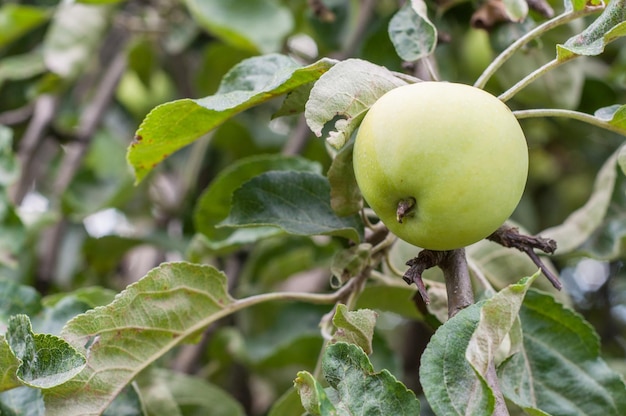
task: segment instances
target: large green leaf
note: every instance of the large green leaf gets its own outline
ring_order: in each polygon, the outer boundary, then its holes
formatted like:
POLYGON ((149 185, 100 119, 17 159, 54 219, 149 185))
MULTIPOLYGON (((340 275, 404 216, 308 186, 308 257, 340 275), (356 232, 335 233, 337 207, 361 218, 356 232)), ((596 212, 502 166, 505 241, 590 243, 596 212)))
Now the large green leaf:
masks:
POLYGON ((212 322, 229 312, 228 307, 233 301, 226 291, 226 277, 212 267, 185 263, 166 263, 155 269, 116 297, 114 302, 104 307, 99 307, 76 317, 67 324, 62 333, 64 338, 88 357, 87 367, 74 378, 63 385, 45 392, 46 408, 48 416, 95 415, 101 413, 122 389, 141 371, 184 339, 194 335, 212 322))
POLYGON ((600 357, 599 339, 591 327, 581 316, 557 303, 551 296, 530 289, 520 311, 520 316, 523 333, 523 344, 518 352, 500 366, 498 373, 502 389, 505 397, 530 412, 534 409, 540 409, 554 416, 579 414, 616 416, 626 414, 626 386, 618 374, 612 371, 600 357))
POLYGON ((301 235, 334 235, 344 237, 356 242, 361 240, 362 234, 362 224, 358 216, 344 217, 338 217, 332 210, 330 206, 330 187, 327 179, 322 175, 306 172, 270 171, 257 176, 246 183, 234 193, 232 209, 229 216, 219 225, 233 227, 248 227, 269 226, 278 227, 290 234, 301 235))
POLYGON ((280 5, 275 0, 252 0, 220 1, 186 0, 187 5, 195 19, 208 31, 225 42, 237 47, 254 52, 269 53, 279 51, 286 36, 291 32, 293 25, 293 18, 288 8, 280 5))
POLYGON ((426 4, 423 0, 411 0, 410 2, 406 2, 402 8, 393 16, 389 23, 389 36, 395 48, 398 55, 404 60, 410 62, 416 61, 429 55, 434 51, 437 43, 437 28, 428 20, 426 4))
POLYGON ((194 212, 194 224, 197 231, 204 234, 208 239, 208 243, 217 247, 220 241, 227 240, 237 240, 237 236, 232 234, 242 234, 242 231, 223 228, 215 228, 216 225, 227 217, 230 210, 233 193, 247 181, 260 174, 267 171, 304 171, 316 173, 321 173, 321 166, 317 163, 298 157, 287 157, 279 155, 260 155, 239 160, 222 171, 202 194, 197 203, 194 212))
POLYGON ((409 390, 390 373, 386 369, 376 373, 368 358, 361 348, 355 345, 341 342, 328 346, 325 352, 322 363, 322 372, 330 387, 324 390, 309 372, 299 372, 295 384, 296 388, 300 394, 302 402, 307 411, 314 415, 328 416, 333 415, 381 415, 410 416, 419 415, 420 405, 413 392, 409 390))
POLYGON ((225 75, 216 94, 198 100, 184 99, 166 103, 153 109, 144 119, 136 133, 135 141, 129 147, 127 157, 129 163, 134 170, 137 182, 141 181, 155 166, 174 152, 186 146, 215 128, 234 115, 249 108, 291 91, 317 79, 333 65, 333 61, 324 59, 307 66, 301 66, 292 59, 283 55, 273 54, 264 56, 250 58, 241 62, 225 75))
POLYGON ((480 318, 480 305, 474 304, 458 313, 438 329, 431 339, 421 358, 420 379, 426 398, 436 415, 485 415, 492 414, 495 404, 494 394, 483 378, 479 377, 466 358, 466 351, 474 332, 478 326, 480 318))
POLYGON ((349 59, 338 63, 319 79, 311 90, 310 97, 305 107, 305 115, 308 126, 320 138, 327 130, 327 140, 334 148, 340 148, 349 141, 351 135, 373 103, 389 90, 407 84, 407 82, 397 77, 390 71, 385 68, 360 59, 349 59))

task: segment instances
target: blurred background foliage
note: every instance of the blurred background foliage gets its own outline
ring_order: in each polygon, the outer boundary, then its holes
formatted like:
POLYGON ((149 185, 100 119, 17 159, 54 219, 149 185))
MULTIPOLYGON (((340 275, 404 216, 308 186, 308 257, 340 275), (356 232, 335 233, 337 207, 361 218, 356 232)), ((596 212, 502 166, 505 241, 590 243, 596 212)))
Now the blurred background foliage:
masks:
MULTIPOLYGON (((52 0, 4 0, 0 6, 0 254, 0 276, 37 289, 44 296, 98 285, 118 292, 162 261, 181 259, 209 262, 226 271, 233 294, 239 297, 281 289, 316 290, 327 289, 333 256, 342 244, 333 238, 271 237, 252 246, 224 252, 207 250, 198 240, 194 214, 197 201, 220 172, 247 157, 262 154, 300 154, 327 171, 331 161, 323 141, 309 132, 300 115, 271 119, 282 100, 274 100, 238 115, 204 138, 168 158, 137 187, 124 156, 139 124, 154 106, 179 98, 200 98, 214 93, 226 71, 246 57, 273 52, 288 54, 306 65, 326 56, 338 59, 356 57, 418 76, 424 76, 424 66, 402 62, 389 40, 388 24, 401 2, 389 0, 239 0, 235 1, 175 0, 88 1, 75 3, 52 0)), ((317 324, 329 308, 295 304, 265 304, 245 311, 209 328, 198 346, 184 345, 165 358, 169 367, 198 375, 230 391, 251 413, 262 414, 291 384, 297 370, 314 368, 322 341, 317 324)), ((559 224, 588 200, 598 171, 625 138, 576 121, 552 118, 520 121, 529 141, 530 173, 526 192, 513 219, 532 234, 559 224)), ((626 235, 626 178, 619 174, 605 222, 579 250, 553 258, 575 307, 595 325, 606 353, 623 363, 626 353, 626 277, 624 240, 626 235)), ((497 53, 544 18, 534 10, 523 23, 478 20, 476 1, 428 1, 429 15, 438 30, 438 46, 430 61, 441 79, 472 84, 497 53)), ((602 56, 576 59, 537 81, 507 103, 514 109, 557 107, 592 113, 598 108, 626 102, 626 46, 623 40, 610 44, 602 56)), ((418 391, 416 354, 433 330, 422 323, 418 311, 400 311, 380 316, 372 360, 376 368, 387 368, 418 391)), ((554 56, 555 47, 586 26, 578 20, 548 33, 516 54, 486 86, 496 95, 554 56)), ((361 301, 368 307, 382 301, 366 292, 361 301)), ((561 2, 550 1, 551 8, 562 10, 561 2)))

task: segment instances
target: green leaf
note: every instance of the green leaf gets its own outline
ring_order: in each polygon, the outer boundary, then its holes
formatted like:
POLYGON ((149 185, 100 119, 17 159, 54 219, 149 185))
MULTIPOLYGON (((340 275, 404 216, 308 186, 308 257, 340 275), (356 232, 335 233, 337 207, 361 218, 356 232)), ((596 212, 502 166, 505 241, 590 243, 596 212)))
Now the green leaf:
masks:
POLYGON ((44 9, 36 7, 10 3, 6 3, 0 9, 0 48, 4 47, 43 23, 48 18, 48 12, 44 9))
POLYGON ((229 44, 252 52, 270 53, 280 51, 285 37, 292 31, 294 23, 289 9, 278 4, 272 0, 207 1, 199 0, 186 0, 186 4, 194 18, 209 32, 229 44))
MULTIPOLYGON (((304 413, 305 409, 304 409, 297 390, 294 388, 290 388, 280 397, 274 402, 267 415, 268 416, 300 415, 304 413)), ((303 372, 303 374, 309 374, 304 372, 303 372)))
POLYGON ((135 140, 128 149, 127 160, 134 170, 137 182, 141 181, 153 168, 172 153, 188 145, 238 113, 316 80, 333 65, 333 61, 325 59, 303 67, 287 56, 274 54, 244 60, 226 74, 216 94, 198 100, 184 99, 167 103, 153 109, 144 119, 136 133, 135 140))
POLYGON ((513 22, 520 22, 524 20, 527 16, 529 11, 527 2, 522 0, 502 0, 505 7, 505 11, 509 19, 513 22))
POLYGON ((620 150, 619 148, 605 163, 597 175, 593 188, 592 193, 585 205, 572 213, 568 217, 562 224, 545 230, 539 233, 542 237, 554 239, 557 243, 559 255, 566 254, 574 250, 583 244, 602 223, 604 219, 608 209, 614 189, 617 176, 617 160, 620 150))
POLYGON ((220 222, 226 218, 230 210, 233 193, 247 181, 264 172, 271 171, 301 171, 317 173, 321 173, 321 166, 317 163, 298 157, 287 157, 279 155, 258 155, 239 160, 222 171, 212 182, 199 198, 194 211, 194 223, 196 230, 208 237, 209 243, 235 238, 232 234, 241 234, 242 230, 236 230, 214 227, 220 222))
POLYGON ((13 315, 24 314, 32 316, 38 313, 42 308, 40 294, 32 287, 19 284, 12 280, 0 278, 0 326, 7 326, 9 317, 13 315))
POLYGON ((420 414, 420 405, 413 392, 409 390, 390 373, 386 370, 375 372, 367 356, 360 347, 352 344, 338 343, 328 347, 325 352, 322 363, 322 370, 324 377, 334 391, 328 395, 338 409, 345 409, 343 414, 358 415, 378 414, 383 415, 412 416, 420 414))
POLYGON ((426 4, 423 0, 412 0, 404 5, 390 20, 388 29, 390 38, 395 48, 397 53, 404 61, 413 62, 428 56, 433 53, 437 43, 437 31, 435 27, 428 18, 426 4))
POLYGON ((554 416, 579 414, 626 415, 626 387, 618 374, 612 371, 600 357, 599 339, 590 325, 581 316, 557 303, 551 296, 530 289, 520 311, 520 316, 523 333, 523 343, 522 350, 503 363, 498 370, 501 387, 506 398, 527 410, 539 409, 554 416))
POLYGON ((595 56, 601 54, 609 43, 621 37, 626 36, 626 0, 614 0, 609 2, 602 14, 581 33, 569 39, 562 45, 557 45, 557 59, 560 61, 571 59, 577 55, 590 56, 595 56))
POLYGON ((136 383, 131 383, 130 385, 126 386, 110 405, 102 414, 102 416, 146 416, 146 412, 144 412, 142 402, 136 387, 136 383))
POLYGON ((327 174, 331 188, 331 206, 336 213, 340 216, 354 215, 360 211, 363 205, 363 200, 357 184, 353 166, 353 153, 354 141, 351 141, 340 150, 335 157, 327 174))
POLYGON ((626 135, 626 105, 620 105, 618 104, 598 109, 594 114, 595 117, 601 120, 610 123, 608 124, 615 127, 621 131, 623 135, 626 135))
POLYGON ((351 278, 360 274, 370 263, 370 254, 372 249, 372 245, 368 243, 362 243, 336 252, 335 254, 330 268, 334 278, 331 281, 332 286, 336 287, 340 287, 351 278))
POLYGON ((141 374, 139 380, 140 389, 149 414, 155 416, 161 415, 166 416, 172 416, 177 413, 170 411, 162 401, 163 397, 170 398, 175 407, 180 414, 180 408, 193 410, 196 414, 204 414, 214 416, 244 416, 245 412, 241 404, 225 391, 201 378, 162 369, 155 368, 141 374))
MULTIPOLYGON (((16 388, 22 385, 17 376, 17 372, 21 362, 12 351, 4 335, 0 335, 0 392, 16 388)), ((1 397, 0 402, 1 404, 1 397)))
POLYGON ((25 315, 15 315, 9 319, 6 337, 8 343, 12 351, 21 362, 17 374, 20 381, 29 386, 43 389, 57 386, 71 379, 85 367, 86 361, 85 357, 60 338, 49 334, 33 334, 29 317, 25 315))
POLYGON ((38 389, 24 386, 0 393, 0 413, 4 416, 45 416, 45 411, 42 392, 38 389))
POLYGON ((63 2, 57 8, 43 43, 44 60, 48 69, 64 78, 75 78, 87 64, 92 62, 109 23, 111 9, 107 6, 96 6, 79 4, 68 2, 63 2))
POLYGON ((492 414, 495 404, 495 398, 492 391, 482 378, 478 376, 466 358, 465 354, 470 341, 479 323, 480 317, 480 305, 475 304, 461 311, 443 325, 439 327, 431 339, 421 358, 420 372, 420 380, 427 400, 436 415, 485 415, 492 414))
POLYGON ((313 415, 328 416, 341 414, 331 402, 326 392, 320 383, 318 383, 310 373, 305 371, 301 371, 297 373, 297 377, 294 382, 294 385, 300 397, 302 405, 306 410, 308 412, 313 415))
POLYGON ((13 130, 0 124, 0 186, 5 187, 12 185, 18 177, 20 171, 17 159, 13 151, 13 130))
POLYGON ((424 318, 417 309, 413 300, 416 293, 414 286, 409 286, 397 276, 398 281, 398 285, 380 284, 368 285, 361 294, 357 302, 356 308, 367 308, 385 312, 391 312, 406 318, 414 320, 423 320, 424 318))
POLYGON ((372 352, 372 341, 374 333, 374 328, 376 324, 377 313, 368 309, 361 309, 353 311, 349 311, 346 306, 342 304, 338 304, 333 319, 333 323, 337 330, 333 335, 333 342, 344 342, 357 345, 369 356, 372 352))
POLYGON ((227 313, 228 307, 233 301, 226 291, 226 277, 211 266, 182 263, 166 263, 152 270, 143 278, 118 295, 113 303, 89 311, 72 319, 63 329, 63 337, 88 357, 88 364, 82 372, 64 385, 45 392, 46 409, 49 416, 61 415, 65 416, 101 413, 122 389, 141 371, 186 338, 190 337, 227 313))
POLYGON ((478 325, 470 340, 465 354, 468 361, 480 376, 489 384, 490 380, 487 374, 490 368, 495 369, 497 352, 518 319, 518 313, 529 287, 540 274, 539 272, 532 277, 522 279, 519 283, 511 285, 499 292, 493 297, 484 302, 480 310, 480 317, 478 325))
POLYGON ((30 78, 43 73, 46 71, 42 53, 39 49, 28 53, 6 57, 0 60, 0 86, 7 80, 22 80, 30 78))
POLYGON ((389 90, 407 84, 385 68, 360 59, 349 59, 336 64, 315 83, 305 108, 305 116, 308 125, 318 138, 323 136, 323 131, 328 131, 326 138, 331 145, 338 149, 344 146, 349 140, 352 133, 358 126, 367 111, 376 100, 389 90))
POLYGON ((238 227, 245 227, 268 226, 278 227, 288 233, 298 235, 331 235, 344 237, 356 242, 361 241, 362 231, 362 224, 357 216, 339 218, 332 210, 330 206, 330 187, 326 178, 319 174, 304 172, 271 171, 257 176, 246 183, 234 193, 232 209, 228 217, 219 226, 238 227))
POLYGON ((622 146, 619 151, 618 154, 618 164, 620 167, 622 171, 622 173, 626 175, 626 146, 622 146))

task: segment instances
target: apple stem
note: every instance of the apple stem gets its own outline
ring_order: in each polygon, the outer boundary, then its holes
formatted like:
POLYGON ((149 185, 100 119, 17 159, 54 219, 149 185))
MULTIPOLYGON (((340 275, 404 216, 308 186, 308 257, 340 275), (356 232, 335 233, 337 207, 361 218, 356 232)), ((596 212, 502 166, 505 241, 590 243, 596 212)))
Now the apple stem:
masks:
POLYGON ((398 223, 402 223, 404 218, 408 216, 412 215, 416 205, 416 200, 412 197, 408 197, 408 198, 400 200, 397 205, 397 212, 396 210, 397 218, 398 223))
POLYGON ((558 278, 541 260, 534 250, 537 249, 549 254, 553 254, 557 249, 557 245, 556 241, 538 236, 530 236, 519 234, 519 228, 503 225, 486 239, 499 243, 506 248, 515 248, 525 253, 540 269, 550 282, 557 290, 561 290, 562 285, 558 278))

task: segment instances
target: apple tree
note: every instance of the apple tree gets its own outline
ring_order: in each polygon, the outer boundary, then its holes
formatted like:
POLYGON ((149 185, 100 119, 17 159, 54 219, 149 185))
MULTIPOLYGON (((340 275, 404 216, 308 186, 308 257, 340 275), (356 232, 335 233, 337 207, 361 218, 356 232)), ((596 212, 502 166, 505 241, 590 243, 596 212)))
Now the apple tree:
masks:
POLYGON ((626 145, 626 0, 597 1, 497 0, 480 1, 268 0, 11 0, 0 5, 0 251, 0 414, 15 415, 481 415, 626 415, 626 145))

